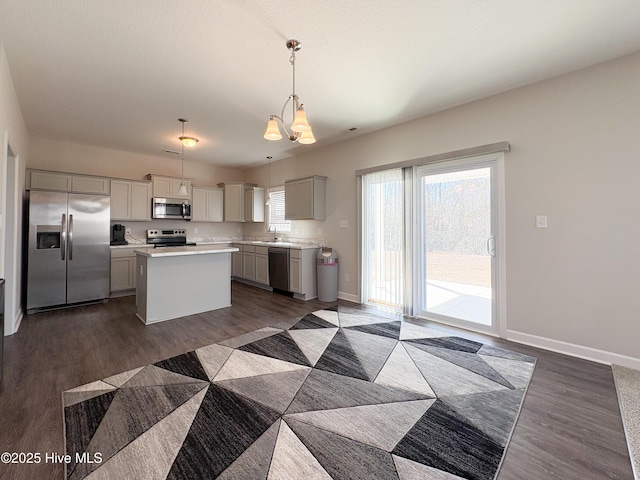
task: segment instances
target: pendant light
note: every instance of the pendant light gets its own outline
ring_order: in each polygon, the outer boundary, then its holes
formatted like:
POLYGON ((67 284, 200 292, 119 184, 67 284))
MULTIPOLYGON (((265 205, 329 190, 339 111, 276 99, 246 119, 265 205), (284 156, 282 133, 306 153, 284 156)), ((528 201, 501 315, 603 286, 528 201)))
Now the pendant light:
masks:
POLYGON ((302 103, 300 103, 299 98, 295 92, 295 52, 301 50, 301 43, 297 40, 291 39, 286 42, 287 48, 292 52, 289 60, 292 66, 293 76, 293 84, 292 93, 285 102, 282 108, 281 115, 270 115, 267 126, 263 137, 268 140, 276 141, 282 138, 278 124, 279 121, 288 139, 293 142, 298 142, 302 144, 314 144, 316 141, 309 123, 302 103), (287 129, 284 122, 285 110, 290 101, 292 104, 292 112, 293 120, 290 126, 291 133, 287 129))
POLYGON ((267 194, 267 198, 265 204, 267 206, 271 205, 270 198, 271 179, 270 168, 270 162, 272 158, 271 156, 267 156, 268 162, 268 175, 267 194))
POLYGON ((182 123, 182 133, 179 139, 181 142, 181 159, 182 163, 181 178, 181 183, 177 192, 177 196, 188 196, 189 194, 186 186, 184 182, 184 150, 185 146, 190 148, 196 145, 198 141, 198 139, 194 137, 187 136, 186 137, 184 133, 185 125, 189 120, 183 118, 179 118, 178 121, 182 123))

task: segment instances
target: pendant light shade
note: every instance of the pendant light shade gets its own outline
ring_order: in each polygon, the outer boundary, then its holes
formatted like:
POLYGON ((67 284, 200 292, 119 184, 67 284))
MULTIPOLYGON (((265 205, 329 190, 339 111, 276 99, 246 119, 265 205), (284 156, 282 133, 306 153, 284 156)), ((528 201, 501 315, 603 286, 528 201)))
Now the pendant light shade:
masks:
POLYGON ((280 140, 282 137, 275 119, 272 115, 269 121, 268 120, 267 128, 264 134, 264 138, 268 140, 280 140))
POLYGON ((297 141, 301 144, 312 144, 316 142, 316 140, 314 136, 313 135, 311 128, 310 128, 306 131, 302 132, 302 133, 297 141))
POLYGON ((307 120, 305 112, 302 105, 296 110, 294 121, 290 127, 292 131, 301 133, 311 130, 307 120))
POLYGON ((193 147, 197 144, 198 140, 198 139, 194 137, 182 136, 178 138, 181 140, 183 146, 188 148, 192 148, 193 147))
POLYGON ((188 196, 188 192, 185 184, 183 179, 181 183, 177 192, 177 195, 180 196, 188 196))

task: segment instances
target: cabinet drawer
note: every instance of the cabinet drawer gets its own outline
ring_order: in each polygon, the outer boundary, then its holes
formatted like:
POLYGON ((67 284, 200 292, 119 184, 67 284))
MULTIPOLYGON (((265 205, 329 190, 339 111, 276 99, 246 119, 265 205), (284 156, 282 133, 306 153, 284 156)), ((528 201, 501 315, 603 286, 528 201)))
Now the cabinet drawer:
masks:
MULTIPOLYGON (((135 250, 135 248, 113 248, 115 249, 111 249, 111 258, 119 258, 132 257, 136 257, 135 250)), ((144 247, 142 244, 140 247, 144 247)))
POLYGON ((245 252, 249 252, 254 253, 256 247, 252 245, 243 245, 242 247, 242 251, 245 252))
POLYGON ((258 254, 264 255, 268 255, 268 247, 264 247, 260 246, 259 247, 255 247, 255 253, 258 254))
POLYGON ((290 249, 290 257, 293 258, 302 258, 302 250, 300 249, 290 249))

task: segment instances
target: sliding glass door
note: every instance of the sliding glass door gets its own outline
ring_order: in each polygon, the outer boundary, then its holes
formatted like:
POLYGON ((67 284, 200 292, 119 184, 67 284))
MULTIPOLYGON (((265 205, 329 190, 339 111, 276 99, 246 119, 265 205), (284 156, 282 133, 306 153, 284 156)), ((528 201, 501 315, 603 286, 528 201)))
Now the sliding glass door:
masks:
POLYGON ((396 312, 402 311, 404 304, 404 237, 404 196, 403 173, 400 168, 365 175, 362 182, 363 196, 363 227, 362 231, 363 259, 363 301, 368 304, 396 312))
POLYGON ((495 161, 478 159, 433 164, 416 168, 415 183, 416 220, 415 224, 414 251, 416 261, 414 275, 414 314, 451 324, 482 330, 496 331, 496 264, 495 260, 496 246, 497 205, 495 189, 495 161))

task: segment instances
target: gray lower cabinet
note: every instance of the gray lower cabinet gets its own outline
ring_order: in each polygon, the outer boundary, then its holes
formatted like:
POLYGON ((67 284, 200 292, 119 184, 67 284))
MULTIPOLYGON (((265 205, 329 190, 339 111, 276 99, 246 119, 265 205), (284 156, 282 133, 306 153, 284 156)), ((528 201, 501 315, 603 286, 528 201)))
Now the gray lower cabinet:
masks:
POLYGON ((269 285, 268 247, 240 244, 233 244, 233 246, 240 249, 240 251, 232 253, 232 276, 238 280, 246 280, 253 284, 257 284, 267 286, 269 285))
POLYGON ((317 297, 316 263, 316 257, 317 249, 313 248, 307 249, 298 249, 292 248, 290 251, 290 289, 296 298, 307 300, 312 299, 317 297))
POLYGON ((243 269, 243 273, 242 277, 247 280, 255 281, 255 247, 246 245, 243 245, 242 255, 243 269))
POLYGON ((255 254, 255 281, 262 284, 269 285, 269 266, 268 251, 268 247, 256 247, 255 254))
POLYGON ((232 252, 232 276, 238 279, 242 278, 243 274, 242 261, 242 250, 243 244, 234 244, 231 246, 240 250, 236 252, 232 252))
POLYGON ((111 296, 115 296, 135 293, 136 283, 136 255, 133 248, 120 248, 111 250, 111 262, 110 285, 111 296))

